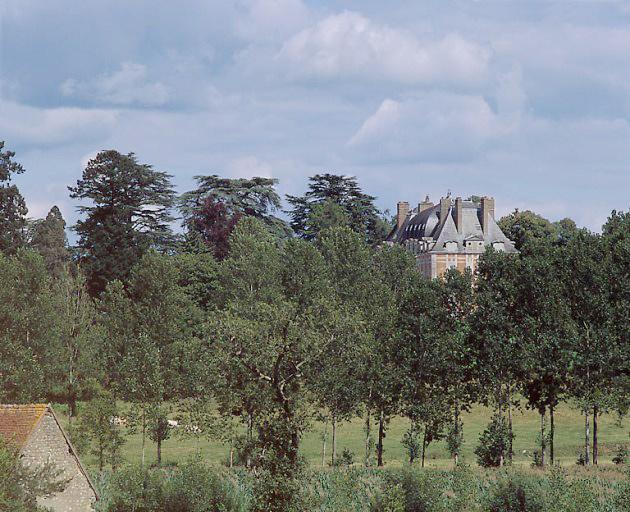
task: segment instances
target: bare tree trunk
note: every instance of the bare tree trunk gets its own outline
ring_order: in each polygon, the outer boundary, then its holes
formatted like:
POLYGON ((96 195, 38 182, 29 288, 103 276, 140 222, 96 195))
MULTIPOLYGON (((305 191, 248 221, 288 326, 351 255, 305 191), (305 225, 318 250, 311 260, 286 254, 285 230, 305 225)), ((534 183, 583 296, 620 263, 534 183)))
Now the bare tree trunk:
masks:
POLYGON ((596 404, 593 408, 593 444, 592 459, 593 465, 598 465, 598 425, 597 421, 598 415, 598 407, 596 404))
POLYGON ((334 466, 336 465, 337 455, 337 418, 333 414, 332 419, 332 465, 334 466))
POLYGON ((540 415, 541 423, 541 456, 540 460, 541 464, 541 467, 544 467, 545 463, 546 440, 545 439, 545 414, 543 411, 540 415))
POLYGON ((371 433, 371 425, 370 420, 371 418, 369 408, 367 411, 365 423, 365 431, 366 435, 365 442, 365 467, 369 466, 370 451, 371 433))
POLYGON ((589 414, 589 408, 587 405, 584 410, 585 418, 585 442, 584 449, 585 447, 584 459, 584 463, 586 467, 590 465, 589 449, 590 445, 590 437, 589 414))
POLYGON ((234 456, 234 448, 233 444, 230 445, 229 460, 229 467, 232 468, 233 468, 234 456))
POLYGON ((157 463, 159 467, 161 464, 162 459, 161 452, 161 446, 162 442, 160 438, 158 436, 157 445, 157 463))
POLYGON ((554 406, 550 405, 550 424, 549 447, 549 453, 550 463, 553 467, 554 463, 554 438, 555 434, 554 413, 554 406))
MULTIPOLYGON (((459 419, 460 411, 458 402, 455 403, 454 420, 454 431, 458 444, 459 442, 459 437, 460 433, 459 430, 460 426, 459 419)), ((457 449, 454 454, 454 464, 456 468, 458 464, 460 446, 457 446, 457 449)))
POLYGON ((327 436, 328 418, 326 421, 324 425, 324 430, 322 436, 322 461, 321 463, 322 467, 326 467, 325 466, 326 448, 327 436))
POLYGON ((249 412, 247 420, 247 433, 248 447, 247 452, 246 467, 249 468, 251 467, 251 454, 250 456, 251 448, 251 444, 253 436, 253 416, 251 412, 249 412))
POLYGON ((146 436, 146 412, 143 406, 142 413, 142 455, 141 462, 143 467, 145 464, 145 458, 146 436))
POLYGON ((513 428, 511 406, 511 398, 510 387, 508 384, 507 391, 507 401, 508 423, 509 442, 508 449, 508 459, 511 463, 513 460, 513 428))
POLYGON ((383 442, 385 433, 384 418, 384 412, 381 410, 379 418, 378 445, 377 443, 377 467, 383 467, 383 442))
POLYGON ((421 467, 424 468, 425 466, 425 462, 426 442, 426 425, 425 427, 423 437, 422 445, 421 460, 421 467))

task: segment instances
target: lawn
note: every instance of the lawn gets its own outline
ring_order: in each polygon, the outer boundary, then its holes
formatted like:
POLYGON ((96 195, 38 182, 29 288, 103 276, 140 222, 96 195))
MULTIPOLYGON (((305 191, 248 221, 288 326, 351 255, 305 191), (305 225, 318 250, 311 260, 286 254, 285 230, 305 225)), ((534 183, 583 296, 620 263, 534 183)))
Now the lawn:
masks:
MULTIPOLYGON (((574 465, 578 451, 583 443, 583 415, 577 410, 562 404, 557 410, 555 418, 556 428, 555 452, 557 461, 563 465, 574 465)), ((222 464, 227 461, 229 448, 219 442, 202 438, 193 438, 180 435, 174 430, 171 438, 163 443, 162 454, 164 463, 177 463, 198 452, 210 463, 222 464)), ((538 446, 540 418, 535 411, 524 410, 515 412, 513 417, 515 465, 525 466, 531 464, 531 454, 538 446)), ((629 444, 630 422, 626 418, 620 423, 615 415, 604 415, 599 420, 600 464, 610 464, 616 448, 620 444, 629 444)), ((490 419, 492 411, 484 406, 475 406, 470 412, 463 415, 465 441, 462 458, 464 462, 475 464, 474 450, 480 434, 490 419)), ((410 424, 407 419, 396 417, 389 424, 384 444, 384 461, 386 466, 401 466, 407 459, 401 441, 403 434, 410 424)), ((338 454, 346 448, 355 453, 355 462, 361 463, 364 451, 363 419, 358 418, 338 426, 338 454)), ((323 424, 315 422, 311 430, 304 436, 301 446, 301 453, 311 465, 321 465, 323 424)), ((442 441, 428 447, 426 466, 436 468, 448 468, 452 463, 442 441)), ((126 436, 126 442, 123 448, 123 458, 129 462, 139 462, 141 458, 141 435, 136 434, 126 436)), ((146 458, 149 463, 154 462, 156 457, 155 444, 147 440, 146 458)), ((64 405, 54 407, 63 422, 67 424, 64 405)), ((83 459, 89 467, 95 467, 95 459, 87 454, 83 459)), ((330 428, 327 446, 327 460, 330 453, 330 428)), ((377 435, 377 428, 373 426, 373 436, 377 435)))

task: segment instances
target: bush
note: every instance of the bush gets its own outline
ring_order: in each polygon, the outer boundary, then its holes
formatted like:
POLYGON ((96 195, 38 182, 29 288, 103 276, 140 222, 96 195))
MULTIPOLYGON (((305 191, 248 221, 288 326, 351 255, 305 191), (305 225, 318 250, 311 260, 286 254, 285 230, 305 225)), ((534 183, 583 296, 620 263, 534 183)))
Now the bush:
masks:
POLYGON ((125 512, 132 510, 140 512, 244 512, 247 508, 249 496, 233 477, 226 473, 209 468, 198 459, 193 459, 175 468, 169 469, 154 469, 138 466, 127 466, 112 474, 101 493, 101 499, 97 504, 97 511, 102 512, 125 512))
POLYGON ((377 496, 371 510, 373 512, 404 512, 407 510, 405 504, 405 494, 400 483, 388 488, 382 493, 377 496))
POLYGON ((480 436, 479 439, 480 443, 475 451, 479 465, 485 467, 496 467, 500 466, 502 461, 505 462, 509 448, 510 442, 515 437, 510 432, 506 420, 500 414, 495 414, 488 426, 480 436))
POLYGON ((541 489, 534 486, 531 481, 521 476, 511 475, 499 479, 491 489, 487 507, 490 512, 542 512, 544 509, 544 504, 541 489))
POLYGON ((576 461, 576 465, 585 466, 586 464, 586 459, 585 454, 584 452, 580 450, 578 453, 576 461))
POLYGON ((615 455, 612 460, 615 464, 620 465, 624 464, 626 460, 628 452, 628 451, 625 445, 622 445, 618 446, 617 451, 615 455))

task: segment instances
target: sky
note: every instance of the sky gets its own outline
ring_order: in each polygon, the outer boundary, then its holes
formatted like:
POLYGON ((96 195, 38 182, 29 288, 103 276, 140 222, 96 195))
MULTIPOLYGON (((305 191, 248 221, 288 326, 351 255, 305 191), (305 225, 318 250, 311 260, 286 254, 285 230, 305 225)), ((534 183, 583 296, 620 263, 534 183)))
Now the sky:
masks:
POLYGON ((28 171, 15 180, 26 198, 30 217, 42 217, 57 204, 70 225, 77 220, 76 201, 68 197, 67 186, 75 184, 88 160, 103 148, 135 153, 140 161, 172 174, 178 193, 194 188, 194 175, 215 174, 230 177, 268 176, 278 178, 280 194, 303 194, 309 176, 322 171, 356 176, 365 192, 376 196, 379 208, 395 211, 397 200, 418 204, 428 194, 435 202, 450 191, 453 196, 487 195, 495 197, 498 217, 516 209, 530 209, 554 221, 567 217, 597 232, 612 210, 629 210, 630 193, 630 1, 454 0, 394 1, 213 0, 0 0, 0 137, 28 171))

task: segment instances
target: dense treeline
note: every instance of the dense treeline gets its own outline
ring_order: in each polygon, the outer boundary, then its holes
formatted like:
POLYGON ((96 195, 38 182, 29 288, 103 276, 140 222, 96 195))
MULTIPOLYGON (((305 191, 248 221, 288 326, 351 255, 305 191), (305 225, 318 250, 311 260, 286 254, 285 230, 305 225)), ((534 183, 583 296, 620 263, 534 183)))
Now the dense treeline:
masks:
POLYGON ((290 226, 277 215, 281 202, 271 178, 229 179, 199 175, 198 188, 177 198, 168 175, 117 151, 99 152, 70 191, 71 197, 88 201, 76 226, 78 247, 68 248, 61 213, 54 207, 46 219, 28 223, 24 202, 10 177, 23 170, 0 144, 0 398, 3 402, 52 401, 67 403, 72 418, 77 417, 77 401, 88 402, 73 427, 97 457, 101 467, 119 464, 122 439, 112 419, 118 416, 115 398, 130 403, 129 427, 148 437, 160 445, 169 435, 166 404, 175 404, 192 435, 219 437, 231 447, 231 460, 255 469, 256 510, 300 510, 300 438, 317 417, 332 425, 331 464, 338 463, 336 426, 358 415, 365 419, 364 465, 384 464, 383 440, 391 417, 402 414, 411 422, 404 440, 410 459, 422 458, 429 443, 445 438, 456 466, 463 440, 461 414, 476 403, 491 405, 495 412, 477 452, 480 464, 501 466, 512 459, 512 412, 523 405, 541 414, 539 465, 554 461, 554 410, 568 400, 584 411, 584 464, 598 464, 597 418, 608 412, 628 412, 630 344, 630 214, 613 211, 600 234, 591 233, 568 220, 553 224, 530 212, 516 212, 500 220, 501 228, 518 244, 518 256, 487 250, 475 274, 452 271, 431 282, 416 272, 414 258, 402 248, 381 245, 389 223, 354 179, 325 173, 311 178, 305 195, 288 197, 290 226), (183 236, 171 231, 177 207, 183 220, 183 236))

